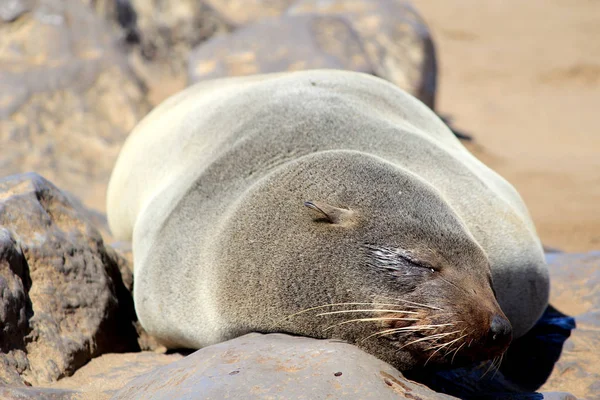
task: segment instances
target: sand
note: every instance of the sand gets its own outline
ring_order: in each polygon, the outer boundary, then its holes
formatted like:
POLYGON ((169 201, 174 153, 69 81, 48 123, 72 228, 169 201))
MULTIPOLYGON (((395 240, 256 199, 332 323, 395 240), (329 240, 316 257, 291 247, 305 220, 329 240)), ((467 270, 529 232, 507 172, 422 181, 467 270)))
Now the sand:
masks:
POLYGON ((473 136, 476 144, 469 147, 481 160, 502 175, 518 189, 529 208, 543 243, 566 251, 582 251, 600 248, 600 0, 456 0, 450 1, 428 0, 412 0, 432 30, 439 60, 438 112, 450 119, 453 127, 473 136))

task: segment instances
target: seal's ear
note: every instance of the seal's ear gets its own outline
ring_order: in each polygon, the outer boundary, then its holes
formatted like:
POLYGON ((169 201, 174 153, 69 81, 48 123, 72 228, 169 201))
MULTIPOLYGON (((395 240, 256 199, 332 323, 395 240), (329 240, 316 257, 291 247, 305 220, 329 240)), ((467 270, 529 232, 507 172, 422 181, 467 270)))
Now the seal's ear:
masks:
POLYGON ((354 213, 351 210, 335 207, 323 202, 313 201, 307 201, 303 203, 307 207, 318 212, 320 215, 322 217, 332 224, 345 224, 343 223, 348 222, 354 213))

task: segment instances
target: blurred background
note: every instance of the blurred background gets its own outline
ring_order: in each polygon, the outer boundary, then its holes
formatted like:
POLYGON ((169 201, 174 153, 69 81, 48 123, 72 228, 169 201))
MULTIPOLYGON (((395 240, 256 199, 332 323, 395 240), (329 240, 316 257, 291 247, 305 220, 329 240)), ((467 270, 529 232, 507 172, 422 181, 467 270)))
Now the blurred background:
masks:
POLYGON ((411 4, 389 0, 0 0, 0 177, 34 170, 96 211, 104 212, 106 184, 119 149, 130 130, 156 104, 193 82, 216 77, 312 68, 345 68, 370 73, 389 80, 418 97, 442 116, 475 155, 517 187, 529 208, 544 245, 562 250, 582 251, 600 248, 600 135, 597 120, 600 109, 600 2, 593 0, 457 0, 451 1, 413 0, 411 4))

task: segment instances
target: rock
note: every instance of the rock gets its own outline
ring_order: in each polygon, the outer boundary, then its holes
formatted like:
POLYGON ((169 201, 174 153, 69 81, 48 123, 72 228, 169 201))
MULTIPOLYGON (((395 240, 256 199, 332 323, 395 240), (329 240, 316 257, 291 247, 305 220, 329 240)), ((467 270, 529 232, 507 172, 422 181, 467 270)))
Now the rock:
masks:
POLYGON ((123 34, 122 38, 126 43, 131 44, 139 43, 140 39, 137 23, 137 13, 132 4, 132 0, 79 0, 85 5, 91 8, 99 15, 109 22, 116 28, 122 30, 123 34))
POLYGON ((141 39, 145 47, 146 57, 166 61, 171 61, 171 68, 181 68, 183 73, 187 54, 192 48, 219 32, 225 32, 227 28, 223 21, 219 19, 211 9, 200 1, 194 0, 184 0, 176 2, 164 0, 130 0, 137 15, 137 27, 140 33, 141 39))
POLYGON ((340 17, 352 26, 358 33, 373 69, 375 75, 392 82, 421 100, 433 110, 435 106, 435 97, 437 82, 437 64, 434 45, 429 29, 413 7, 405 0, 297 0, 285 13, 289 15, 301 15, 314 14, 340 17))
POLYGON ((576 326, 568 340, 564 343, 561 356, 549 377, 542 387, 543 390, 567 390, 579 397, 589 399, 598 398, 600 390, 600 251, 581 254, 557 253, 547 255, 552 285, 551 290, 551 303, 562 312, 574 316, 576 326))
MULTIPOLYGON (((42 388, 33 388, 25 387, 21 388, 11 387, 0 387, 0 398, 4 400, 82 400, 82 394, 78 391, 54 389, 42 388)), ((85 400, 99 400, 104 398, 102 397, 97 397, 89 398, 89 397, 85 400)))
POLYGON ((227 35, 214 37, 192 51, 189 60, 189 71, 188 75, 190 83, 205 80, 224 77, 319 68, 328 68, 347 69, 362 72, 371 72, 371 68, 356 33, 343 19, 331 16, 288 16, 260 21, 227 35))
POLYGON ((0 22, 12 22, 19 18, 22 15, 30 10, 32 5, 32 0, 5 0, 0 3, 0 22))
POLYGON ((47 387, 0 387, 0 398, 4 400, 106 400, 111 398, 117 390, 124 386, 127 382, 156 368, 170 363, 182 358, 183 356, 177 353, 168 355, 145 352, 140 353, 106 354, 94 359, 77 371, 73 376, 64 378, 47 387))
POLYGON ((94 357, 107 352, 139 351, 134 323, 135 317, 131 295, 123 283, 123 277, 118 265, 125 263, 115 252, 106 249, 100 234, 55 186, 37 174, 26 174, 0 179, 0 325, 4 328, 0 332, 0 382, 7 384, 46 384, 71 374, 94 357))
MULTIPOLYGON (((65 2, 61 0, 17 1, 28 11, 0 21, 0 139, 0 147, 3 151, 0 163, 0 176, 31 171, 36 171, 83 200, 87 206, 103 210, 107 182, 122 143, 129 132, 148 111, 144 87, 128 67, 127 57, 122 54, 107 24, 88 7, 80 2, 65 2)), ((15 1, 2 2, 3 8, 15 1)))
POLYGON ((150 91, 149 98, 152 104, 156 104, 185 87, 188 55, 191 50, 209 38, 219 33, 223 33, 229 30, 227 25, 212 9, 200 1, 196 0, 180 0, 175 2, 166 0, 130 0, 137 15, 137 29, 141 41, 130 54, 131 63, 138 75, 143 79, 150 91))
POLYGON ((209 6, 225 21, 234 28, 237 28, 262 19, 281 15, 288 6, 292 4, 294 0, 202 0, 209 6))
POLYGON ((181 398, 210 399, 261 399, 270 398, 293 399, 301 398, 312 399, 338 398, 349 399, 452 399, 452 397, 434 392, 424 386, 406 379, 396 369, 351 345, 339 341, 314 339, 277 334, 266 335, 253 333, 229 341, 204 348, 180 360, 159 368, 130 382, 114 395, 113 399, 162 399, 181 398))
POLYGON ((212 36, 229 31, 229 26, 213 9, 199 0, 181 0, 176 2, 164 0, 81 0, 111 24, 119 37, 128 56, 130 64, 136 73, 141 78, 148 89, 148 98, 153 106, 185 87, 187 70, 187 60, 190 50, 212 36))
POLYGON ((131 380, 146 373, 150 372, 157 368, 174 362, 184 357, 178 353, 168 355, 149 352, 140 353, 106 354, 92 360, 70 377, 64 378, 48 387, 54 390, 75 390, 83 394, 86 399, 91 397, 102 398, 109 398, 131 380))
POLYGON ((370 73, 392 82, 417 97, 430 107, 434 109, 437 74, 437 67, 433 42, 427 26, 413 8, 402 0, 301 0, 294 2, 284 15, 278 16, 289 2, 281 1, 255 15, 251 4, 234 1, 227 2, 216 0, 209 3, 224 15, 238 15, 238 6, 248 18, 236 20, 233 25, 242 27, 227 35, 216 36, 194 49, 190 55, 188 69, 188 83, 221 77, 317 68, 338 68, 370 73))

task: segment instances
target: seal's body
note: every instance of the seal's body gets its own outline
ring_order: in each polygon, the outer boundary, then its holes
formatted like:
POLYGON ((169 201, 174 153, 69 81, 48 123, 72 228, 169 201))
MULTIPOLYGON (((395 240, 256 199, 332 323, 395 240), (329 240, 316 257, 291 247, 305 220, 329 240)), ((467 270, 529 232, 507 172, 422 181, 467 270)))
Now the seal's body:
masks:
POLYGON ((351 342, 405 370, 424 363, 449 361, 448 350, 460 359, 491 358, 503 352, 512 334, 504 312, 518 337, 532 327, 548 303, 548 280, 542 249, 527 211, 514 187, 474 158, 430 109, 392 84, 365 74, 328 70, 320 70, 216 80, 196 84, 162 103, 137 126, 125 143, 109 183, 108 208, 109 225, 117 238, 134 240, 134 297, 138 316, 144 328, 170 347, 201 347, 252 331, 283 332, 316 337, 337 337, 351 342))

